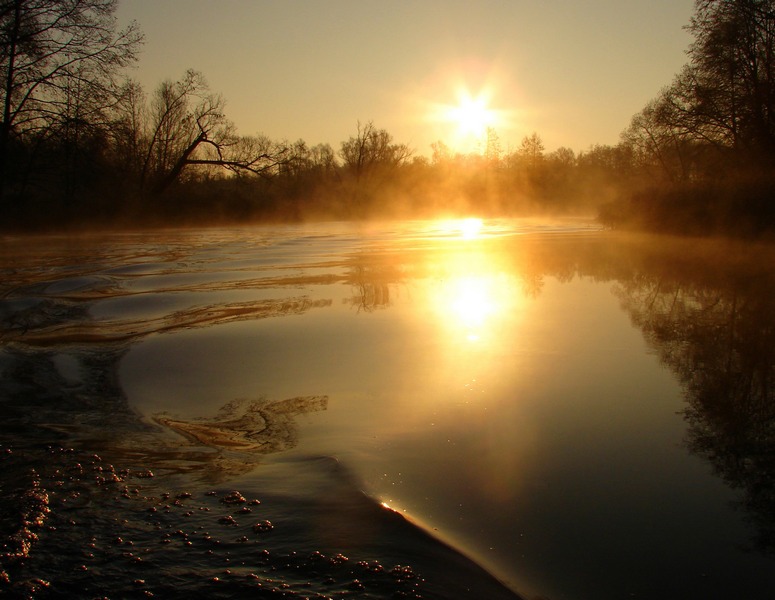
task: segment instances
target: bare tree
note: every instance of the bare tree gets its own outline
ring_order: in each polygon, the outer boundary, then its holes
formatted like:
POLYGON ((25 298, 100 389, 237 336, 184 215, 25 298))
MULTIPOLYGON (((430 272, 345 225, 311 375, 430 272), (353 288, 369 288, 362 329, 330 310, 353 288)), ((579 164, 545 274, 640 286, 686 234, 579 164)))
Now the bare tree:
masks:
POLYGON ((522 140, 520 147, 517 152, 518 156, 529 170, 534 170, 540 167, 544 161, 544 152, 545 148, 542 140, 538 133, 534 132, 529 136, 525 136, 522 140))
POLYGON ((185 167, 192 165, 218 167, 237 173, 268 174, 293 156, 287 145, 274 143, 263 136, 247 137, 237 135, 233 124, 225 117, 222 97, 211 92, 201 73, 190 69, 182 79, 176 82, 166 81, 159 85, 150 102, 148 129, 140 177, 142 186, 155 194, 160 194, 179 178, 185 167))
POLYGON ((364 125, 359 121, 357 125, 357 133, 341 144, 340 155, 343 161, 343 179, 345 194, 350 200, 350 209, 363 217, 377 197, 384 197, 377 192, 385 192, 389 185, 395 182, 395 176, 398 169, 407 162, 412 153, 411 149, 403 144, 395 144, 391 135, 385 129, 377 129, 371 120, 364 125))
POLYGON ((431 144, 432 151, 432 164, 435 166, 447 165, 452 160, 453 156, 452 152, 446 143, 440 140, 439 140, 431 144))
POLYGON ((499 137, 495 129, 489 126, 486 131, 486 146, 484 155, 485 161, 491 165, 496 165, 500 162, 503 152, 499 137))
POLYGON ((46 131, 56 125, 79 120, 83 122, 114 102, 117 87, 115 79, 120 70, 135 60, 142 37, 136 22, 118 32, 114 15, 118 0, 0 0, 0 67, 2 114, 0 125, 0 195, 6 178, 11 139, 27 133, 46 131))
POLYGON ((144 138, 147 122, 146 95, 142 87, 139 83, 129 80, 122 87, 114 112, 109 132, 116 159, 116 168, 127 178, 131 180, 139 180, 139 175, 142 171, 144 162, 144 138))
POLYGON ((342 143, 340 153, 344 163, 344 167, 354 173, 357 180, 378 170, 392 169, 405 163, 412 156, 412 151, 404 144, 394 144, 392 136, 385 129, 376 129, 372 121, 363 124, 359 121, 357 125, 357 133, 346 141, 342 143))
POLYGON ((690 152, 694 142, 698 142, 697 133, 687 124, 679 126, 683 119, 677 113, 677 109, 670 97, 669 91, 665 91, 660 97, 648 103, 644 109, 633 117, 629 126, 621 135, 624 146, 631 148, 641 167, 649 171, 654 175, 672 181, 680 181, 688 179, 691 172, 690 152))
POLYGON ((309 155, 313 168, 327 174, 331 174, 334 173, 337 167, 337 163, 335 153, 330 144, 324 143, 313 146, 309 151, 309 155))

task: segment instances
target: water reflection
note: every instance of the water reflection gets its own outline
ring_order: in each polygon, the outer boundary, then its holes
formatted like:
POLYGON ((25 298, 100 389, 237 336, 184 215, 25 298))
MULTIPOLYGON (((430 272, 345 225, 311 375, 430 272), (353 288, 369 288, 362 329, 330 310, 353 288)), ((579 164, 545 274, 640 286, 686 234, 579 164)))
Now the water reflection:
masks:
POLYGON ((356 484, 441 530, 512 583, 534 581, 524 588, 548 597, 699 597, 738 586, 749 592, 773 577, 749 556, 741 557, 732 546, 748 534, 723 504, 729 496, 720 481, 734 489, 753 527, 757 549, 773 553, 775 534, 775 299, 775 258, 769 248, 726 245, 719 254, 703 243, 625 237, 575 230, 512 236, 504 223, 467 229, 461 223, 396 225, 364 234, 281 231, 269 236, 215 233, 188 241, 113 242, 106 250, 72 252, 78 269, 46 252, 25 272, 8 267, 0 305, 3 442, 38 435, 94 441, 166 471, 213 483, 274 468, 285 482, 282 459, 334 455, 355 472, 356 484), (713 466, 717 477, 710 477, 693 455, 713 466), (284 453, 280 461, 268 460, 263 452, 284 453), (676 444, 683 437, 692 456, 676 444), (230 398, 264 398, 223 403, 230 398))
POLYGON ((709 461, 717 474, 733 488, 743 491, 739 504, 755 527, 754 545, 763 552, 775 554, 775 295, 775 262, 770 248, 751 248, 756 258, 742 260, 739 254, 723 257, 685 248, 681 260, 664 261, 659 255, 649 270, 623 282, 617 290, 623 305, 665 364, 677 374, 684 386, 687 405, 684 413, 688 426, 687 444, 689 449, 709 461))
POLYGON ((479 330, 493 313, 497 312, 492 296, 492 291, 488 279, 481 277, 462 277, 451 283, 452 290, 450 295, 453 299, 451 307, 455 317, 469 330, 468 339, 474 341, 480 337, 475 331, 479 330))
POLYGON ((446 232, 446 234, 452 237, 458 237, 467 240, 472 240, 478 238, 483 231, 484 224, 482 220, 478 218, 473 217, 469 218, 459 219, 439 222, 438 229, 442 232, 446 232))
POLYGON ((456 335, 462 334, 470 342, 477 342, 492 335, 492 330, 497 327, 499 319, 509 312, 513 315, 518 308, 517 304, 519 297, 510 279, 503 274, 495 273, 481 273, 476 275, 468 274, 455 275, 440 284, 436 292, 438 297, 432 300, 446 326, 456 335))
MULTIPOLYGON (((434 347, 441 362, 435 366, 443 376, 477 389, 504 376, 504 371, 491 372, 487 366, 507 355, 528 300, 539 298, 549 277, 564 284, 580 278, 600 283, 610 282, 625 311, 664 364, 679 378, 685 397, 686 444, 689 451, 704 458, 731 488, 742 491, 738 504, 754 527, 754 547, 767 554, 775 551, 775 331, 775 252, 772 248, 658 238, 567 236, 561 239, 491 240, 461 239, 461 243, 427 251, 421 258, 394 257, 393 271, 360 269, 356 275, 362 289, 381 289, 380 297, 388 298, 401 277, 411 280, 413 309, 422 315, 433 315, 445 341, 434 347), (488 349, 482 354, 460 353, 468 346, 488 349)), ((504 485, 505 462, 500 458, 491 478, 480 482, 482 489, 497 490, 504 485)))
POLYGON ((478 219, 455 222, 454 229, 460 231, 460 238, 427 255, 427 261, 415 266, 414 281, 422 285, 414 301, 418 312, 434 315, 451 349, 462 343, 503 343, 504 322, 512 320, 519 316, 519 303, 524 294, 520 273, 511 268, 503 248, 485 239, 477 239, 483 224, 478 219))
POLYGON ((391 303, 391 284, 394 285, 402 279, 402 275, 397 270, 394 265, 378 260, 374 257, 361 255, 355 258, 349 269, 348 278, 354 294, 346 300, 359 311, 370 312, 375 310, 389 307, 391 303))
POLYGON ((6 429, 3 443, 23 445, 30 429, 56 438, 85 440, 100 447, 107 445, 133 463, 152 463, 169 472, 181 471, 210 482, 223 481, 254 469, 261 456, 292 448, 297 442, 295 419, 304 413, 326 409, 326 396, 299 397, 273 402, 262 400, 228 402, 212 421, 192 422, 159 415, 155 422, 196 442, 185 446, 177 435, 165 436, 130 404, 117 372, 128 351, 146 338, 253 320, 303 314, 310 310, 330 307, 333 300, 285 291, 313 281, 315 285, 343 279, 331 273, 303 278, 282 273, 276 256, 267 269, 255 252, 264 242, 253 233, 243 245, 239 236, 215 232, 203 239, 194 232, 167 232, 161 236, 132 234, 76 239, 46 237, 28 247, 12 243, 4 247, 0 267, 5 277, 0 290, 0 396, 6 429), (231 414, 242 408, 239 418, 231 414), (204 463, 217 468, 202 469, 204 463))

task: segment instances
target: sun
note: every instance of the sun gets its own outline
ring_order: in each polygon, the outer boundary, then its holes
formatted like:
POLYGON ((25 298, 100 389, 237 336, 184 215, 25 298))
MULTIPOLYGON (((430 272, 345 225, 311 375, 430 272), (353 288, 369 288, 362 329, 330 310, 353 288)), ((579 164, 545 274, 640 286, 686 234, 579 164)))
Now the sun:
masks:
POLYGON ((459 94, 458 105, 450 107, 447 112, 447 119, 456 124, 458 129, 457 133, 462 139, 470 136, 481 139, 486 133, 488 128, 493 126, 497 119, 496 113, 488 107, 488 99, 483 93, 473 98, 469 92, 465 91, 459 94))
POLYGON ((430 114, 430 120, 444 124, 444 140, 454 151, 464 153, 478 153, 484 150, 490 131, 495 130, 501 126, 508 127, 508 119, 505 111, 491 108, 490 103, 492 94, 488 87, 473 94, 469 88, 460 86, 457 90, 454 103, 435 104, 430 114))

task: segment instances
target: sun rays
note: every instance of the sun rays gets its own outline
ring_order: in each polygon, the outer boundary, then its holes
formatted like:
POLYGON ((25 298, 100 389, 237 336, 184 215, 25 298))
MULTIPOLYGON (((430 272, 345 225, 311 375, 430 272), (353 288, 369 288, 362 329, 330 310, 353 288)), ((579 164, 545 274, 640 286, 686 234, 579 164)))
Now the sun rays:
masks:
POLYGON ((481 153, 485 151, 488 137, 492 131, 499 131, 511 128, 509 111, 493 108, 493 94, 489 87, 474 91, 462 85, 457 88, 453 102, 433 104, 429 112, 429 120, 440 125, 440 131, 443 135, 442 142, 455 152, 466 154, 473 153, 481 153))
POLYGON ((464 138, 470 136, 481 139, 486 133, 487 128, 495 125, 498 120, 496 112, 488 107, 489 99, 483 92, 474 97, 467 91, 461 91, 458 100, 458 104, 449 108, 446 113, 447 119, 457 126, 457 135, 464 138))

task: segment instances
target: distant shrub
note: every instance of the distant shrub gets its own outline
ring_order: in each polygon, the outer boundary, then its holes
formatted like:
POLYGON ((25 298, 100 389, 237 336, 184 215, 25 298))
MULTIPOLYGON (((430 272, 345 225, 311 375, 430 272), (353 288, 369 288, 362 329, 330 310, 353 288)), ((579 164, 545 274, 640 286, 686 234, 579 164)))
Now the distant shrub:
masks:
POLYGON ((732 177, 717 181, 691 182, 671 185, 655 186, 639 190, 602 206, 598 216, 602 224, 611 228, 628 229, 642 229, 667 233, 697 235, 725 235, 748 238, 768 237, 775 234, 775 176, 749 175, 732 177))

